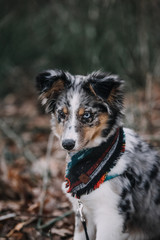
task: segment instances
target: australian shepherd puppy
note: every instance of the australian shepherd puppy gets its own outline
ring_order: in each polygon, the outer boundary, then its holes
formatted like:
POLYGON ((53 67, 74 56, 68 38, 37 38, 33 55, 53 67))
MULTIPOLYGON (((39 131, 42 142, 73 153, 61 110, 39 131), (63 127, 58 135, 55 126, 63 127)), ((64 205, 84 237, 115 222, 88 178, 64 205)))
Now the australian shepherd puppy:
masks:
POLYGON ((75 213, 75 227, 74 240, 83 240, 87 239, 94 240, 160 240, 160 159, 155 151, 148 146, 134 131, 123 127, 122 123, 123 113, 123 82, 118 76, 105 73, 98 71, 85 76, 75 75, 59 70, 49 70, 38 75, 36 81, 40 96, 40 100, 52 117, 52 129, 60 141, 62 147, 68 152, 66 168, 66 178, 63 188, 72 203, 75 213))

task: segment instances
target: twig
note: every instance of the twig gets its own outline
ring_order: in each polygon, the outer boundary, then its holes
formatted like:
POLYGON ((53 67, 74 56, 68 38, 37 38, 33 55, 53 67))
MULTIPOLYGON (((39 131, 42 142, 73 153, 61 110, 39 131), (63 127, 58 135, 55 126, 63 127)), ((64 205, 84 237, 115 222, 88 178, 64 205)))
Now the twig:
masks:
POLYGON ((19 149, 24 153, 22 154, 26 157, 25 158, 29 160, 29 162, 33 162, 37 159, 35 155, 26 147, 24 141, 9 127, 1 118, 0 121, 0 128, 1 130, 6 136, 14 141, 19 149))
POLYGON ((16 214, 14 213, 10 213, 5 215, 0 216, 0 221, 6 220, 12 218, 16 217, 16 214))
POLYGON ((33 218, 31 217, 40 218, 51 219, 55 218, 55 215, 49 215, 41 214, 43 215, 35 214, 21 213, 8 213, 4 215, 0 215, 0 221, 3 221, 11 218, 20 217, 20 218, 23 217, 28 217, 33 218))
MULTIPOLYGON (((46 195, 47 189, 48 180, 48 176, 49 162, 50 158, 53 145, 53 141, 54 135, 52 130, 49 136, 48 144, 47 149, 46 158, 47 166, 44 172, 43 181, 43 186, 41 194, 40 202, 39 215, 42 215, 43 211, 43 208, 46 195)), ((37 224, 37 228, 39 228, 41 224, 42 219, 41 216, 38 220, 37 224)))
POLYGON ((64 214, 52 220, 51 220, 44 224, 36 228, 39 230, 41 230, 52 227, 55 223, 72 214, 73 214, 73 211, 71 210, 64 213, 64 214))

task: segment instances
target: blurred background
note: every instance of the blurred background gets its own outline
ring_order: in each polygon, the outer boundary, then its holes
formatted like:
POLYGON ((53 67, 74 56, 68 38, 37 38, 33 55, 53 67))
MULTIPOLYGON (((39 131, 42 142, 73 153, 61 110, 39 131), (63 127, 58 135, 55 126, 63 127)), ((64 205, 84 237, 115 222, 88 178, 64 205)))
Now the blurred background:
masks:
POLYGON ((130 0, 87 0, 83 1, 77 0, 60 1, 56 0, 34 0, 22 1, 18 0, 12 1, 0 0, 0 150, 1 154, 0 171, 0 237, 10 236, 14 239, 46 239, 72 239, 73 229, 73 216, 71 215, 51 225, 47 231, 37 230, 37 223, 39 227, 48 221, 47 217, 52 218, 62 215, 71 207, 59 188, 63 179, 65 164, 65 153, 60 149, 56 139, 52 139, 48 150, 49 154, 46 156, 48 141, 50 134, 50 117, 44 114, 38 103, 35 87, 35 78, 38 73, 44 70, 57 68, 69 71, 73 74, 87 74, 98 69, 117 74, 126 81, 126 93, 125 104, 126 112, 125 125, 133 128, 141 134, 145 139, 159 150, 160 142, 160 1, 130 0))

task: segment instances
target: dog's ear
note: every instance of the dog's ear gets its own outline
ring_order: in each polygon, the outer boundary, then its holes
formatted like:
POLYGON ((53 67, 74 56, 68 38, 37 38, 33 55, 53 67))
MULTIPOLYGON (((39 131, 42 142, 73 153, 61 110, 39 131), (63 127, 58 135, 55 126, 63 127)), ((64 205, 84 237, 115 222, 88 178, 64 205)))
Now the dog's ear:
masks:
POLYGON ((47 71, 40 73, 36 78, 36 86, 40 96, 40 99, 42 103, 42 105, 45 105, 47 113, 48 112, 50 112, 54 111, 55 106, 57 98, 70 83, 69 74, 70 73, 66 73, 60 70, 47 70, 47 71))
POLYGON ((123 86, 124 81, 120 79, 119 78, 117 75, 113 75, 105 73, 99 72, 94 72, 88 76, 88 87, 91 93, 95 95, 98 98, 110 104, 116 100, 114 99, 118 99, 118 97, 122 96, 122 92, 123 86))

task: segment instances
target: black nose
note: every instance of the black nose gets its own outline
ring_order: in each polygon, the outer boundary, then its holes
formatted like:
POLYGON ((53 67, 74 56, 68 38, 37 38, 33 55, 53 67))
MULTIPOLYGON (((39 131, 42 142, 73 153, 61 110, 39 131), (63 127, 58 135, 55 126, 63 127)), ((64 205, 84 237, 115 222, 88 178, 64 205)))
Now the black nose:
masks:
POLYGON ((75 145, 75 141, 71 139, 67 139, 63 141, 62 144, 63 148, 67 150, 72 150, 73 149, 75 145))

